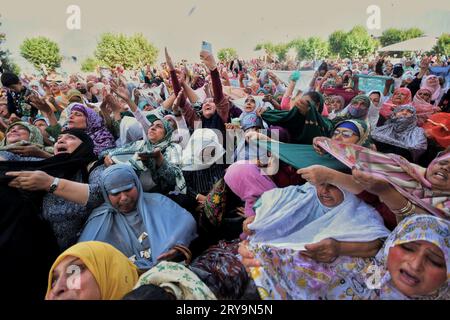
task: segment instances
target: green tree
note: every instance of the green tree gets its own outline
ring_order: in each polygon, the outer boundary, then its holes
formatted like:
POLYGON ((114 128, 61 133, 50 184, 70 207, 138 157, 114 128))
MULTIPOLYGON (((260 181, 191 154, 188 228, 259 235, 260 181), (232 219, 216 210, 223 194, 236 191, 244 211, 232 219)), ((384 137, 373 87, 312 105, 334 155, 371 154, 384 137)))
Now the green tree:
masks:
POLYGON ((267 56, 273 57, 274 56, 276 51, 275 46, 275 45, 270 42, 264 42, 266 43, 257 44, 254 50, 256 51, 259 50, 264 50, 267 56))
POLYGON ((62 59, 59 48, 57 44, 51 40, 45 37, 37 37, 35 38, 28 38, 24 41, 20 47, 20 51, 22 56, 33 65, 36 69, 40 70, 42 64, 49 70, 54 70, 60 66, 62 59))
POLYGON ((100 65, 100 63, 96 58, 88 57, 81 63, 81 70, 84 72, 91 72, 95 71, 96 67, 100 65))
POLYGON ((220 49, 217 54, 219 60, 222 61, 229 61, 238 57, 236 50, 232 48, 222 48, 224 49, 220 49))
POLYGON ((150 43, 142 34, 136 34, 130 37, 123 34, 106 33, 101 35, 100 41, 98 43, 95 52, 95 56, 101 64, 110 67, 115 67, 118 65, 122 65, 125 69, 134 68, 138 68, 148 64, 153 64, 156 60, 158 53, 157 48, 150 43))
POLYGON ((343 44, 347 35, 347 33, 341 30, 339 30, 334 32, 328 37, 329 47, 330 53, 336 56, 338 56, 342 55, 343 48, 343 44))
POLYGON ((274 45, 274 50, 277 57, 279 61, 284 61, 286 58, 286 56, 290 48, 289 44, 285 44, 279 43, 281 44, 274 45))
POLYGON ((342 44, 342 57, 347 58, 361 58, 366 57, 371 54, 376 50, 378 42, 370 36, 365 28, 361 26, 356 26, 348 32, 342 44))
POLYGON ((380 38, 381 45, 384 47, 389 45, 403 41, 403 33, 400 29, 391 28, 384 31, 383 32, 380 38))
MULTIPOLYGON (((20 74, 20 69, 18 65, 11 60, 9 50, 3 48, 2 44, 6 41, 6 34, 0 32, 0 59, 3 70, 6 71, 12 72, 16 74, 20 74)), ((0 23, 0 27, 2 25, 1 21, 0 23)), ((0 17, 1 19, 1 14, 0 17)))
POLYGON ((416 28, 404 29, 399 29, 391 28, 386 30, 385 30, 380 38, 380 41, 382 46, 386 46, 407 40, 414 38, 420 37, 424 35, 424 32, 420 29, 416 28))
POLYGON ((411 28, 404 31, 404 39, 403 41, 407 40, 424 36, 424 32, 421 29, 417 28, 411 28))
POLYGON ((311 37, 306 40, 297 42, 295 46, 294 46, 297 52, 297 56, 299 60, 305 59, 310 60, 314 59, 315 60, 323 58, 329 55, 329 49, 328 42, 324 41, 317 37, 311 37))
POLYGON ((439 38, 436 45, 433 49, 434 53, 443 55, 450 56, 450 34, 448 33, 443 33, 439 38))

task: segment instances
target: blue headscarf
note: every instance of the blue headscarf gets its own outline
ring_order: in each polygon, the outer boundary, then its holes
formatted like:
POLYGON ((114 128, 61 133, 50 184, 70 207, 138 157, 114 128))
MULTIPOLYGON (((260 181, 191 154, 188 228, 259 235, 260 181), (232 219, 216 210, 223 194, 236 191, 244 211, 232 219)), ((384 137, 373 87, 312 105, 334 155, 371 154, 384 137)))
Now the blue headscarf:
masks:
POLYGON ((100 241, 109 243, 114 246, 128 257, 136 256, 135 263, 139 269, 148 269, 157 263, 158 256, 165 253, 176 245, 188 246, 192 240, 196 238, 196 223, 191 214, 170 199, 160 194, 144 193, 139 179, 131 167, 126 165, 114 165, 103 171, 101 179, 101 187, 105 203, 94 210, 90 216, 80 237, 79 242, 90 241, 100 241), (113 207, 108 197, 107 189, 113 187, 120 190, 120 181, 128 185, 132 179, 139 193, 136 209, 142 220, 145 231, 149 237, 151 253, 151 260, 141 257, 140 253, 142 246, 137 237, 135 231, 127 222, 125 216, 113 207))

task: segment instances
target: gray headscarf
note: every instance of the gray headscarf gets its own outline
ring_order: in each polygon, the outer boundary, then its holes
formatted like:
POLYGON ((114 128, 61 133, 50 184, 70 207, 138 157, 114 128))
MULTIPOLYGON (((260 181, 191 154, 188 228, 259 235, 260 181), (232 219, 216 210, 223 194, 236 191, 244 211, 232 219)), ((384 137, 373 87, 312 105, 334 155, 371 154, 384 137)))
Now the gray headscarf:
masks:
POLYGON ((427 150, 427 139, 423 129, 417 126, 417 118, 414 106, 406 105, 395 108, 389 120, 383 126, 373 129, 371 136, 374 140, 409 150, 412 154, 414 159, 417 159, 421 154, 427 150), (408 110, 414 114, 408 117, 398 118, 394 115, 403 110, 408 110))

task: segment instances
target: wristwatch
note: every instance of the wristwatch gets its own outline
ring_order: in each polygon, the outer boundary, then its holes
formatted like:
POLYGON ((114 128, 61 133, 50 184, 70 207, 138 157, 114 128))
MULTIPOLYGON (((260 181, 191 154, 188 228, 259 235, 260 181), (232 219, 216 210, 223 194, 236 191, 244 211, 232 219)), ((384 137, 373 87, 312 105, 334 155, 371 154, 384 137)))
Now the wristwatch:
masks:
POLYGON ((59 178, 55 178, 50 186, 50 188, 48 192, 51 194, 55 192, 59 184, 60 180, 59 178))

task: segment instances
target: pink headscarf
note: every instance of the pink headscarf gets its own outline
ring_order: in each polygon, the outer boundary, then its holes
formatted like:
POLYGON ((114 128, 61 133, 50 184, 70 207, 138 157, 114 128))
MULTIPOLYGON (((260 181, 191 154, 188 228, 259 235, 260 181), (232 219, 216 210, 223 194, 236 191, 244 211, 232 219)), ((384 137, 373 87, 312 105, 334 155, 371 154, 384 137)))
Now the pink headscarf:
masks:
POLYGON ((403 105, 411 104, 412 100, 412 96, 411 91, 407 88, 400 88, 396 89, 391 97, 388 101, 384 103, 380 110, 380 114, 385 118, 389 118, 392 113, 393 110, 397 107, 403 105), (394 104, 392 100, 393 96, 398 93, 399 92, 405 95, 405 98, 402 100, 400 104, 394 104))
POLYGON ((416 109, 416 113, 418 120, 418 126, 422 127, 423 125, 431 115, 435 113, 440 111, 440 108, 433 105, 429 103, 422 99, 419 95, 419 93, 423 91, 427 91, 431 94, 433 93, 432 89, 428 87, 423 87, 418 91, 414 97, 412 105, 416 109))
POLYGON ((245 201, 245 214, 247 217, 256 215, 253 209, 253 206, 257 199, 265 192, 273 189, 277 187, 273 181, 266 176, 262 175, 260 169, 257 165, 242 161, 238 161, 228 168, 224 178, 226 183, 235 194, 245 201))
POLYGON ((438 81, 437 85, 431 86, 428 84, 428 80, 434 78, 439 78, 435 75, 430 75, 423 78, 421 84, 421 88, 427 87, 428 88, 432 90, 432 96, 431 100, 436 102, 434 103, 437 104, 440 102, 438 101, 441 95, 441 87, 438 81))

